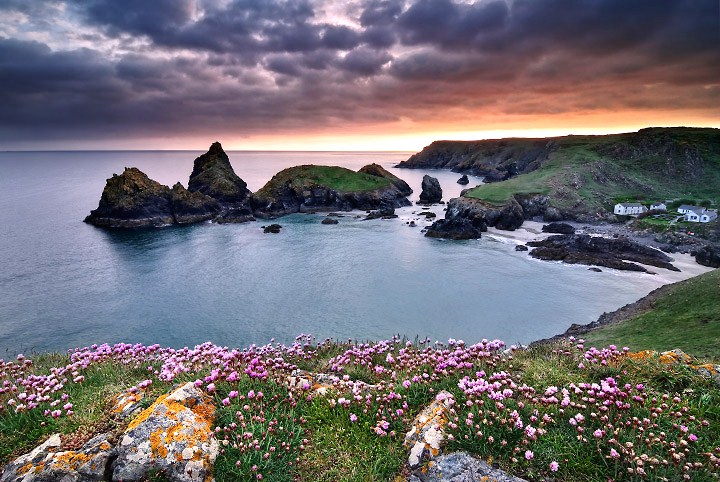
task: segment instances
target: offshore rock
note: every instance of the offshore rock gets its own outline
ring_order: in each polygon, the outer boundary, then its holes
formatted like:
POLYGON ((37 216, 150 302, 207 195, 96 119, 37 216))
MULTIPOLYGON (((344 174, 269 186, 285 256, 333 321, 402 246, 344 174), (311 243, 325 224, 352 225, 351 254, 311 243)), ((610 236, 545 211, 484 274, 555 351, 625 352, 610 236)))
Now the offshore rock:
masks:
POLYGON ((405 196, 409 196, 413 191, 406 182, 388 171, 378 164, 372 163, 361 168, 358 172, 364 173, 378 177, 381 177, 387 179, 405 196))
POLYGON ((419 198, 420 199, 420 203, 427 204, 437 203, 441 201, 442 197, 442 190, 438 179, 425 174, 422 180, 422 191, 419 198))
POLYGON ((61 440, 59 434, 54 434, 45 442, 29 453, 18 458, 6 466, 0 478, 0 482, 91 482, 108 480, 107 469, 114 452, 112 445, 108 442, 109 434, 101 434, 88 441, 78 451, 61 451, 61 440))
POLYGON ((452 199, 448 202, 447 209, 445 216, 446 219, 468 219, 477 227, 484 231, 489 227, 495 227, 502 230, 514 230, 522 226, 524 219, 524 214, 522 209, 518 202, 513 199, 506 204, 499 206, 495 206, 480 200, 471 198, 462 197, 452 199))
POLYGON ((339 223, 339 220, 327 217, 321 221, 321 224, 328 225, 335 225, 339 223))
POLYGON ((282 226, 278 224, 272 224, 267 226, 263 226, 263 232, 265 233, 269 233, 276 234, 280 233, 282 226))
POLYGON ((671 264, 672 258, 658 250, 642 245, 624 238, 611 239, 600 237, 592 237, 588 235, 569 234, 552 236, 544 240, 528 242, 528 246, 535 247, 529 254, 537 259, 560 261, 571 264, 595 265, 622 270, 650 272, 635 262, 675 271, 680 270, 671 264))
POLYGON ((84 220, 87 223, 102 227, 120 227, 125 228, 158 226, 169 225, 175 222, 172 205, 170 189, 151 179, 137 168, 126 168, 123 173, 119 175, 115 174, 107 180, 97 209, 93 210, 84 220))
POLYGON ((130 422, 117 447, 117 458, 112 464, 112 479, 127 482, 141 481, 147 476, 150 469, 162 470, 170 480, 181 482, 203 482, 211 479, 213 464, 219 452, 219 444, 212 435, 215 410, 212 400, 192 383, 188 382, 167 395, 162 396, 152 405, 130 422))
POLYGON ((93 210, 83 221, 100 227, 117 228, 157 227, 173 224, 188 224, 213 219, 220 211, 220 206, 215 200, 198 192, 190 192, 178 183, 171 189, 151 179, 137 168, 126 168, 121 175, 114 174, 106 183, 97 209, 93 210))
POLYGON ((188 190, 192 192, 199 192, 211 197, 225 207, 239 206, 245 202, 250 194, 247 184, 234 172, 227 155, 219 142, 214 142, 206 153, 195 159, 193 169, 189 179, 188 190))
POLYGON ((373 210, 383 208, 393 208, 411 205, 406 197, 387 179, 335 166, 302 165, 286 169, 278 173, 262 188, 251 196, 250 202, 256 217, 263 218, 271 218, 299 212, 349 211, 354 209, 365 210, 373 210))
POLYGON ((481 228, 476 226, 468 219, 457 218, 455 219, 441 219, 433 223, 428 229, 425 234, 426 237, 451 239, 456 240, 473 239, 477 239, 481 237, 481 228))
POLYGON ((408 482, 475 482, 479 481, 508 482, 526 482, 525 479, 521 479, 510 475, 498 468, 495 468, 484 461, 480 459, 476 458, 465 452, 456 452, 444 455, 435 459, 434 463, 429 466, 426 471, 417 470, 408 480, 408 482))
POLYGON ((467 176, 467 175, 464 174, 464 175, 460 177, 457 181, 457 183, 461 185, 465 185, 469 184, 469 180, 467 176))
POLYGON ((365 220, 378 219, 390 219, 399 217, 395 213, 395 209, 391 207, 385 207, 387 208, 382 208, 369 212, 365 218, 365 220))

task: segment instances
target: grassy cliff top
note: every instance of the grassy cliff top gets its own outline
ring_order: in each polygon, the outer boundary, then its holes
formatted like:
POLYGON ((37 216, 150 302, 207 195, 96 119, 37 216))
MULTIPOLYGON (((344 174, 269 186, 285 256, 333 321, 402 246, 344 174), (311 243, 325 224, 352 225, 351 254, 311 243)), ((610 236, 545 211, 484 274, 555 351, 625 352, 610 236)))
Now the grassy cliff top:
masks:
POLYGON ((584 337, 588 342, 601 346, 612 343, 619 345, 627 345, 639 350, 664 350, 668 347, 679 348, 688 353, 720 360, 720 268, 707 273, 657 290, 642 300, 626 315, 624 320, 601 327, 588 333, 584 337))
MULTIPOLYGON (((483 185, 470 190, 465 196, 499 204, 504 203, 515 194, 546 194, 551 197, 555 206, 568 209, 580 206, 589 212, 599 209, 611 210, 612 205, 619 200, 637 199, 651 201, 687 197, 699 200, 708 199, 716 203, 720 201, 720 130, 707 128, 650 128, 633 133, 599 136, 570 136, 552 139, 554 146, 540 168, 500 182, 483 185)), ((507 139, 507 143, 528 143, 526 139, 507 139)))
POLYGON ((339 192, 355 192, 370 191, 391 186, 391 180, 379 177, 337 166, 303 165, 285 169, 274 175, 272 179, 256 193, 257 197, 274 191, 278 188, 288 184, 297 189, 308 188, 315 186, 326 187, 339 192))

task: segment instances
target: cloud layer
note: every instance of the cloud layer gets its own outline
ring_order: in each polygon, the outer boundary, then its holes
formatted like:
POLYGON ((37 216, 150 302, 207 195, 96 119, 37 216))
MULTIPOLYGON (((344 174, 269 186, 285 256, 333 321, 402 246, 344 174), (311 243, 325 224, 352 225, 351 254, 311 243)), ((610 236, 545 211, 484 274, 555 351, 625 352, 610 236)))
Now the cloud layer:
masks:
POLYGON ((468 2, 456 0, 355 0, 347 3, 322 0, 90 0, 79 2, 56 0, 6 0, 0 4, 0 148, 10 148, 18 142, 82 142, 88 139, 213 137, 296 136, 316 132, 380 131, 385 135, 415 129, 486 129, 509 122, 530 127, 586 116, 621 120, 627 112, 644 113, 650 125, 663 123, 662 116, 674 112, 674 118, 720 123, 720 7, 716 0, 491 0, 468 2))

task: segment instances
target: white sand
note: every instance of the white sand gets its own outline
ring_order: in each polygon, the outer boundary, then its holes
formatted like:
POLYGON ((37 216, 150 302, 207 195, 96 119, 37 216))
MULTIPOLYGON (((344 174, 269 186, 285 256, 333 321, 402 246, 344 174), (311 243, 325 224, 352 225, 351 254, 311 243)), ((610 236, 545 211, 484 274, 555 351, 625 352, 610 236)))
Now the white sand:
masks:
MULTIPOLYGON (((699 264, 695 261, 694 257, 689 254, 674 253, 668 255, 673 259, 672 264, 678 268, 681 272, 676 272, 648 265, 642 265, 651 272, 656 273, 652 277, 653 282, 658 286, 678 282, 713 270, 713 268, 706 267, 699 264)), ((500 230, 490 227, 485 235, 503 241, 510 241, 515 244, 525 244, 530 241, 537 240, 541 240, 553 235, 552 233, 542 233, 542 227, 545 223, 533 221, 525 221, 520 229, 513 231, 508 231, 500 230)), ((648 275, 644 273, 628 271, 622 271, 623 274, 646 278, 646 280, 648 275)), ((602 270, 617 271, 602 267, 602 270)), ((526 255, 525 252, 519 252, 518 255, 526 255)))

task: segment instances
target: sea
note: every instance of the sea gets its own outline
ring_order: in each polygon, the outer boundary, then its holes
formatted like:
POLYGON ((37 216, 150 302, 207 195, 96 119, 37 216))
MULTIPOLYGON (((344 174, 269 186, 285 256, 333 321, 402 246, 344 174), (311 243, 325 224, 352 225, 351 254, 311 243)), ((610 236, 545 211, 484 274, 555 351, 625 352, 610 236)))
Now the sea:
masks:
MULTIPOLYGON (((134 165, 162 184, 186 183, 199 151, 0 152, 0 358, 107 343, 143 343, 180 348, 208 341, 224 346, 237 347, 274 342, 289 343, 302 333, 342 340, 378 340, 395 336, 446 341, 451 337, 468 343, 497 338, 509 344, 524 343, 561 333, 573 323, 589 323, 603 313, 635 301, 659 285, 650 275, 612 271, 590 272, 584 267, 535 260, 515 250, 515 241, 489 234, 478 240, 454 241, 425 238, 421 229, 428 224, 419 205, 398 209, 399 219, 362 220, 362 212, 343 213, 337 225, 321 225, 324 214, 296 214, 276 220, 283 228, 279 234, 264 234, 264 221, 225 225, 206 223, 191 226, 130 230, 105 230, 81 222, 97 205, 107 178, 134 165)), ((232 167, 254 192, 283 168, 303 164, 339 165, 355 170, 371 162, 378 163, 408 182, 415 191, 410 200, 417 201, 424 173, 439 178, 445 201, 460 194, 459 175, 453 172, 399 169, 393 167, 411 154, 400 152, 289 152, 229 151, 232 167)), ((443 204, 430 209, 443 217, 443 204)), ((470 187, 483 181, 472 177, 470 187)))

